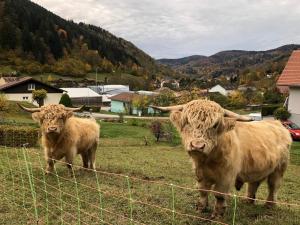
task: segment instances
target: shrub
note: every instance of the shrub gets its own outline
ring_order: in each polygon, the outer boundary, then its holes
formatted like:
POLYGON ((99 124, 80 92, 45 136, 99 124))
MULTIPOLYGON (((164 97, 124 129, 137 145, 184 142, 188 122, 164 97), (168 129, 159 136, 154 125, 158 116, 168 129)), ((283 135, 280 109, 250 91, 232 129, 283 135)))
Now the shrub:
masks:
POLYGON ((280 107, 278 106, 280 105, 264 105, 266 106, 262 106, 261 112, 262 116, 264 116, 273 115, 275 110, 280 107))
POLYGON ((151 131, 155 137, 157 142, 158 142, 163 132, 163 127, 161 122, 157 120, 155 121, 153 121, 150 126, 151 131))
POLYGON ((285 108, 284 107, 281 107, 277 108, 274 112, 274 117, 279 120, 287 120, 291 115, 289 111, 285 108))
POLYGON ((32 99, 38 103, 40 108, 42 106, 44 105, 44 100, 47 96, 47 91, 43 89, 38 89, 40 90, 33 90, 32 93, 32 99))
POLYGON ((72 102, 68 94, 66 93, 64 93, 61 98, 59 102, 59 104, 61 104, 67 107, 72 107, 72 102))
POLYGON ((138 125, 138 120, 137 119, 133 119, 130 121, 130 125, 134 126, 138 126, 139 124, 138 125))
POLYGON ((4 111, 8 110, 8 103, 7 99, 5 95, 0 93, 0 111, 4 111))
POLYGON ((119 118, 119 122, 122 123, 124 122, 124 114, 122 113, 120 113, 118 114, 119 118))
POLYGON ((27 147, 32 147, 37 146, 39 134, 39 128, 32 127, 28 126, 20 126, 14 125, 16 126, 8 125, 0 125, 0 145, 10 147, 19 147, 25 144, 26 144, 27 147))

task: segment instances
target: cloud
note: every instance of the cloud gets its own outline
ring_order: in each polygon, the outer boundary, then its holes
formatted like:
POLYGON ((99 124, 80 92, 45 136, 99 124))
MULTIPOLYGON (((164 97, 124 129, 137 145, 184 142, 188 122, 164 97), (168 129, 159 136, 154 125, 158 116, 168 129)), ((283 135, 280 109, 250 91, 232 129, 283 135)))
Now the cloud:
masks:
POLYGON ((215 0, 101 0, 32 0, 64 18, 96 25, 108 30, 114 34, 132 42, 155 58, 174 58, 197 54, 209 55, 222 50, 238 49, 253 50, 264 50, 291 43, 300 43, 299 23, 300 15, 300 5, 297 0, 215 0))

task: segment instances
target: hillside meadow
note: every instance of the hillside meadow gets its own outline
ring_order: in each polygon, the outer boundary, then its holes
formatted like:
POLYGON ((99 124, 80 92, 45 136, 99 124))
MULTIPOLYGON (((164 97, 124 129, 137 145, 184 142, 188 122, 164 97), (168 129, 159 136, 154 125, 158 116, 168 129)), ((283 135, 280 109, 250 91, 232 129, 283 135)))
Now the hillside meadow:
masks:
MULTIPOLYGON (((212 212, 212 207, 205 213, 197 212, 196 207, 198 192, 195 185, 195 177, 188 156, 180 144, 179 138, 176 132, 171 143, 164 141, 156 143, 146 121, 133 122, 129 120, 124 124, 101 122, 101 136, 96 161, 97 172, 81 169, 81 158, 77 156, 74 168, 74 176, 71 176, 63 162, 56 163, 56 172, 45 177, 43 169, 45 165, 42 148, 12 148, 0 147, 0 224, 142 224, 187 224, 194 225, 199 224, 280 225, 284 224, 295 225, 300 223, 300 143, 294 143, 292 148, 291 163, 285 176, 282 187, 279 192, 278 201, 295 205, 280 204, 273 209, 267 209, 260 200, 254 205, 247 205, 241 197, 228 197, 229 206, 224 219, 217 219, 213 222, 206 221, 212 212), (145 147, 145 137, 149 144, 145 147)), ((263 200, 266 196, 266 184, 262 184, 258 192, 258 198, 263 200)), ((245 186, 241 192, 231 191, 239 196, 244 196, 245 186)), ((211 196, 210 203, 212 204, 214 200, 211 196)))

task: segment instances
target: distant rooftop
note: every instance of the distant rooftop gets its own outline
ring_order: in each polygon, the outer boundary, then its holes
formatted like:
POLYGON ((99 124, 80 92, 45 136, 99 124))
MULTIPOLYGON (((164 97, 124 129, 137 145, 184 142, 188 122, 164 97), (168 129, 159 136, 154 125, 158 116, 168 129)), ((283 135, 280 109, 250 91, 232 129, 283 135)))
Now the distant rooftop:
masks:
POLYGON ((60 88, 63 90, 67 92, 67 94, 71 97, 69 98, 74 98, 91 97, 100 97, 100 95, 94 91, 89 88, 60 88))
POLYGON ((300 50, 294 50, 291 55, 284 69, 277 82, 277 85, 280 86, 300 86, 300 50))
POLYGON ((112 100, 124 102, 131 102, 135 97, 139 96, 139 95, 135 93, 134 93, 125 92, 121 93, 117 95, 111 97, 110 99, 112 100))

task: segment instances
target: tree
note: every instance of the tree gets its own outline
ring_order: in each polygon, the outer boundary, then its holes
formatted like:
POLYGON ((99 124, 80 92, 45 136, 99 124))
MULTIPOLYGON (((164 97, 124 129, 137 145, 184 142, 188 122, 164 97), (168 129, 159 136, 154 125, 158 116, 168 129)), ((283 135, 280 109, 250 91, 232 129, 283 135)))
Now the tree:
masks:
POLYGON ((147 107, 149 106, 150 101, 148 96, 139 95, 139 96, 134 97, 133 101, 132 99, 132 104, 137 110, 141 110, 143 114, 148 112, 145 111, 147 111, 147 107))
POLYGON ((66 93, 64 93, 61 98, 59 102, 59 104, 61 104, 67 107, 72 107, 72 102, 68 94, 66 93))
POLYGON ((40 108, 42 106, 44 105, 44 100, 47 96, 47 91, 43 89, 38 89, 40 90, 33 90, 32 95, 32 99, 38 103, 40 108))
POLYGON ((176 99, 176 97, 173 91, 169 90, 165 90, 161 92, 158 96, 154 97, 153 102, 154 105, 163 106, 168 106, 175 103, 176 99))
POLYGON ((289 111, 285 108, 284 107, 281 107, 277 108, 274 112, 274 117, 279 120, 287 120, 291 115, 289 111))
POLYGON ((284 100, 284 96, 276 90, 272 89, 268 90, 264 93, 264 103, 275 104, 282 103, 284 100))
POLYGON ((246 105, 247 104, 247 100, 246 99, 240 91, 235 91, 231 93, 229 97, 230 105, 233 107, 240 108, 246 105))
POLYGON ((6 111, 8 108, 8 103, 7 99, 5 95, 0 93, 0 111, 6 111))

